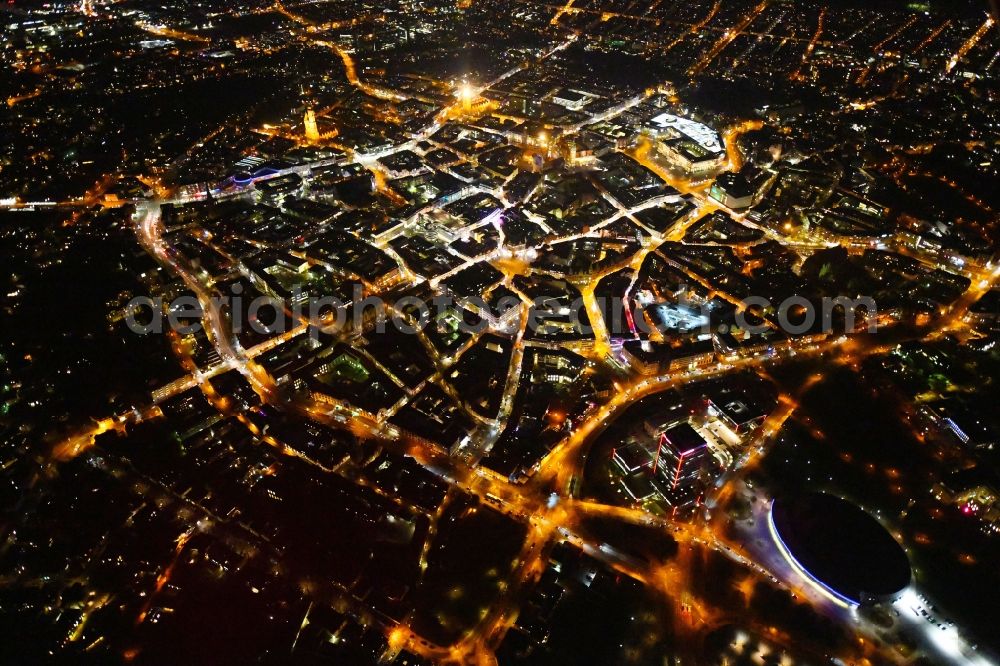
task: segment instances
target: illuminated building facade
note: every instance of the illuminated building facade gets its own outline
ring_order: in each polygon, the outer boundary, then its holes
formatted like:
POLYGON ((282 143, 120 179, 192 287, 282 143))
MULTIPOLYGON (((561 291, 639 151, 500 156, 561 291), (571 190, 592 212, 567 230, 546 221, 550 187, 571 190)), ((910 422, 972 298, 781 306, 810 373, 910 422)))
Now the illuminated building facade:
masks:
POLYGON ((304 116, 304 122, 305 136, 307 140, 314 142, 319 140, 320 136, 315 111, 312 109, 307 109, 304 116))
POLYGON ((714 129, 702 123, 686 118, 667 113, 662 113, 649 120, 643 131, 654 140, 657 152, 671 167, 693 176, 707 176, 717 172, 724 167, 726 158, 721 139, 714 129))
POLYGON ((686 137, 681 137, 676 139, 657 142, 656 147, 658 152, 671 167, 693 176, 708 176, 720 170, 725 165, 725 153, 721 151, 713 151, 686 137))
POLYGON ((711 456, 707 442, 689 423, 684 422, 667 429, 660 436, 653 464, 653 476, 655 481, 661 488, 664 497, 673 507, 682 507, 697 501, 701 493, 703 476, 711 456))

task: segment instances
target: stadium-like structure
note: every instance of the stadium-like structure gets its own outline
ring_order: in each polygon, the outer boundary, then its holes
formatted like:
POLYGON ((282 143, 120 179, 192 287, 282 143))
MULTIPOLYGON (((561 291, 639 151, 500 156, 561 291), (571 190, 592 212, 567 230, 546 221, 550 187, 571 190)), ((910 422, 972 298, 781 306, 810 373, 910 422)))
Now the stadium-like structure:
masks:
POLYGON ((812 493, 806 495, 775 500, 772 504, 769 517, 771 533, 777 545, 798 570, 835 599, 845 604, 852 605, 895 599, 911 582, 911 568, 905 551, 876 519, 850 502, 829 494, 812 493))

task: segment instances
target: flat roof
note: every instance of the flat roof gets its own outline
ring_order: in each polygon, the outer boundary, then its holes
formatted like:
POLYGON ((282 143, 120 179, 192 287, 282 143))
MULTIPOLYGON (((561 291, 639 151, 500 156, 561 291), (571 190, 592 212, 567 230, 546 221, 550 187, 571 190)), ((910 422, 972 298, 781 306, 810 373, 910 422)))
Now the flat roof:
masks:
POLYGON ((722 152, 723 148, 719 134, 712 128, 702 123, 668 113, 663 113, 652 118, 649 122, 661 128, 672 128, 692 140, 707 151, 714 153, 722 152))
POLYGON ((624 446, 616 448, 613 455, 628 472, 633 472, 645 466, 651 465, 652 461, 652 455, 647 450, 637 443, 633 442, 624 446))
POLYGON ((572 90, 566 88, 562 88, 552 97, 572 101, 579 101, 589 97, 588 95, 572 90))
POLYGON ((707 446, 707 441, 695 430, 691 424, 685 421, 666 430, 663 435, 670 446, 682 455, 688 454, 700 448, 707 446))
POLYGON ((656 488, 647 472, 641 471, 623 477, 622 484, 628 494, 634 499, 640 501, 651 496, 656 492, 656 488))

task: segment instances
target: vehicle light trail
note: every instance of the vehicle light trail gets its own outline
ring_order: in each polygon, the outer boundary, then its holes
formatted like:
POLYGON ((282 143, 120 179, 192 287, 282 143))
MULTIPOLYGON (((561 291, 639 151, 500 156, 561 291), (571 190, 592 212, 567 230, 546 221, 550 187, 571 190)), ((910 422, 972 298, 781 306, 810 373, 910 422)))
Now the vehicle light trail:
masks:
POLYGON ((912 53, 916 54, 925 48, 930 44, 952 23, 952 19, 948 19, 934 30, 922 41, 915 47, 912 53))
POLYGON ((872 49, 875 54, 880 54, 882 50, 885 46, 896 38, 916 22, 917 16, 913 15, 900 27, 895 31, 893 32, 880 42, 873 46, 872 49))
POLYGON ((161 574, 157 578, 154 589, 150 594, 136 620, 136 625, 142 624, 148 615, 148 613, 156 597, 162 590, 169 581, 184 549, 194 532, 194 528, 191 528, 179 536, 176 542, 173 557, 161 574))
POLYGON ((820 11, 818 17, 816 30, 806 47, 799 65, 789 78, 793 80, 801 81, 805 79, 802 73, 802 69, 808 62, 823 31, 823 24, 826 13, 826 7, 822 7, 820 11))
POLYGON ((759 4, 736 26, 725 31, 722 36, 713 46, 704 57, 689 68, 688 75, 693 77, 699 74, 735 39, 768 7, 768 0, 765 0, 759 4))
POLYGON ((670 42, 663 48, 662 52, 670 51, 691 34, 696 34, 702 29, 714 18, 721 6, 721 0, 717 0, 708 13, 702 20, 690 26, 690 28, 681 32, 675 39, 670 42))
POLYGON ((137 410, 126 412, 116 417, 108 417, 96 422, 94 426, 72 436, 60 442, 53 447, 50 458, 54 462, 67 462, 92 449, 96 444, 97 437, 112 430, 124 433, 128 425, 136 424, 146 420, 162 416, 160 409, 154 405, 141 412, 137 410))
POLYGON ((945 68, 944 73, 947 74, 951 72, 962 58, 982 39, 993 25, 994 21, 993 16, 988 16, 985 21, 968 40, 966 40, 954 55, 948 61, 945 68))

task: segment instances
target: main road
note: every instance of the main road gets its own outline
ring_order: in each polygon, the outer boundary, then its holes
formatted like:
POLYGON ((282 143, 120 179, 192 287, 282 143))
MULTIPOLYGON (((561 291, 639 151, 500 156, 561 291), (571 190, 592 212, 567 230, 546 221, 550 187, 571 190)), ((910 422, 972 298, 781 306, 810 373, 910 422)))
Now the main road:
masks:
MULTIPOLYGON (((544 571, 547 549, 558 540, 574 543, 610 567, 634 577, 668 594, 683 585, 685 572, 678 565, 657 566, 637 563, 607 544, 591 539, 579 531, 585 518, 596 515, 663 527, 684 545, 717 549, 747 566, 757 580, 779 579, 798 590, 802 583, 765 555, 759 556, 768 566, 746 557, 746 547, 723 540, 711 525, 688 526, 656 518, 639 510, 574 500, 568 488, 573 477, 581 474, 589 442, 612 420, 641 398, 686 383, 777 362, 793 355, 838 352, 849 357, 879 352, 884 348, 871 342, 841 338, 791 345, 774 356, 728 360, 707 366, 636 380, 621 387, 607 403, 595 409, 542 461, 539 472, 528 485, 519 485, 448 452, 437 444, 406 433, 344 402, 285 397, 267 371, 253 360, 258 348, 243 350, 235 339, 212 283, 165 239, 161 205, 167 202, 182 205, 205 198, 199 191, 184 197, 136 201, 135 227, 142 246, 191 290, 201 306, 206 335, 222 359, 217 370, 238 369, 265 403, 338 428, 346 427, 397 452, 407 454, 453 486, 478 497, 511 518, 527 524, 530 536, 505 584, 505 592, 480 624, 455 646, 432 646, 401 625, 391 635, 395 647, 407 646, 420 653, 440 659, 491 663, 492 651, 515 620, 517 593, 544 571), (663 587, 668 580, 674 588, 663 587)), ((57 461, 73 457, 92 447, 97 434, 157 415, 156 407, 96 423, 95 427, 57 447, 57 461)), ((946 328, 957 324, 973 300, 996 283, 1000 268, 977 282, 940 321, 946 328)), ((371 166, 378 158, 403 150, 437 131, 448 114, 443 112, 408 141, 373 153, 354 155, 352 159, 371 166)), ((230 194, 236 197, 252 190, 255 183, 292 174, 306 176, 312 169, 344 161, 332 159, 280 169, 233 188, 230 194)), ((776 432, 795 404, 787 403, 768 421, 767 438, 776 432)), ((202 382, 210 373, 199 373, 192 379, 181 381, 172 390, 202 382)), ((618 113, 643 100, 639 95, 613 108, 618 113)), ((304 455, 274 441, 279 451, 302 459, 304 455)), ((515 387, 518 373, 511 371, 507 384, 515 387)), ((763 451, 767 440, 762 439, 753 449, 763 451)), ((504 413, 509 410, 510 392, 505 395, 504 413)), ((819 599, 806 598, 824 610, 819 599)), ((364 89, 354 74, 351 83, 364 89)), ((703 618, 712 615, 707 609, 700 610, 703 618)))

